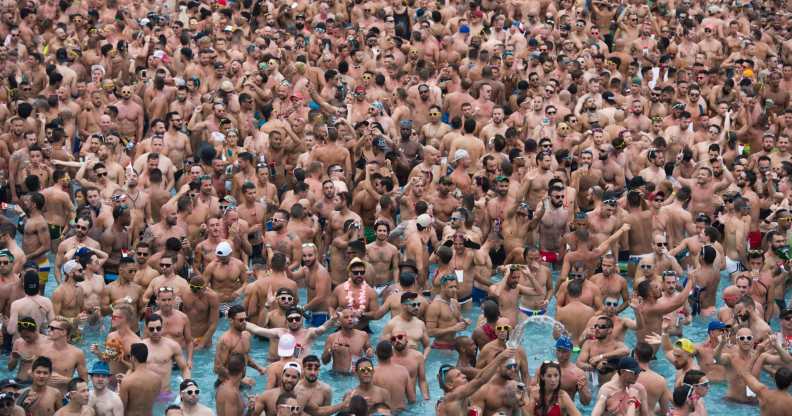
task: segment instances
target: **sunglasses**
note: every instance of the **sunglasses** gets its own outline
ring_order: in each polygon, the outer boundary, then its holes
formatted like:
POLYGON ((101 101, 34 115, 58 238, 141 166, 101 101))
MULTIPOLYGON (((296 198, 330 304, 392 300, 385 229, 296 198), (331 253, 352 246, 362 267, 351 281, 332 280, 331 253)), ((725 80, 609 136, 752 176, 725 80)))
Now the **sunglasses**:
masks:
POLYGON ((644 270, 649 270, 653 268, 653 265, 649 264, 644 264, 640 265, 640 268, 644 270))
POLYGON ((200 290, 204 288, 205 286, 203 285, 189 284, 189 287, 192 289, 196 290, 200 290))
POLYGON ((581 273, 569 273, 569 276, 574 279, 580 279, 584 277, 585 277, 585 275, 581 273))
POLYGON ((365 271, 355 270, 356 271, 351 271, 351 275, 356 276, 363 276, 365 275, 365 271))
POLYGON ((669 245, 665 242, 659 242, 655 244, 657 245, 655 246, 660 247, 666 247, 669 245))
POLYGON ((739 341, 750 342, 753 340, 753 336, 752 335, 749 335, 745 336, 737 336, 737 338, 739 341))
POLYGON ((390 338, 391 342, 398 341, 396 340, 400 341, 404 340, 406 337, 405 335, 401 334, 399 335, 391 336, 390 338))
POLYGON ((195 389, 193 390, 188 390, 182 391, 186 394, 192 396, 192 395, 196 395, 196 396, 200 394, 200 390, 199 389, 195 389))
POLYGON ((136 252, 136 255, 139 256, 148 256, 148 253, 146 252, 136 252))
POLYGON ((610 301, 605 301, 604 304, 605 306, 610 307, 615 307, 619 305, 619 303, 618 301, 614 302, 610 301))
POLYGON ((37 324, 34 322, 29 322, 24 321, 20 322, 17 322, 17 327, 20 328, 31 329, 35 329, 37 328, 37 324))
POLYGON ((360 373, 373 373, 374 369, 373 367, 360 367, 357 371, 360 373))
POLYGON ((496 331, 505 331, 507 332, 512 330, 512 327, 509 325, 499 325, 495 327, 496 331))
POLYGON ((288 409, 289 412, 294 414, 295 413, 300 413, 302 410, 302 406, 298 405, 290 405, 282 404, 277 407, 281 408, 288 409))
POLYGON ((6 265, 13 264, 10 261, 0 261, 0 265, 6 265))
POLYGON ((172 265, 172 263, 161 263, 159 264, 161 268, 165 268, 173 266, 172 265))
POLYGON ((147 327, 150 332, 158 332, 162 331, 163 327, 160 325, 161 326, 157 326, 147 327))
POLYGON ((506 365, 507 370, 508 369, 516 369, 518 365, 517 364, 516 362, 513 362, 506 365))
POLYGON ((96 172, 97 177, 105 177, 109 174, 106 172, 96 172))
POLYGON ((278 300, 282 302, 286 302, 289 303, 293 301, 294 299, 294 297, 289 295, 280 295, 282 296, 278 296, 278 300))
POLYGON ((287 320, 289 322, 299 322, 303 319, 302 318, 301 316, 291 316, 293 317, 288 317, 287 320))
POLYGON ((174 289, 171 287, 160 287, 158 290, 158 292, 170 292, 170 293, 174 292, 174 289))
POLYGON ((81 230, 88 230, 88 227, 87 226, 79 225, 75 225, 75 228, 81 230))

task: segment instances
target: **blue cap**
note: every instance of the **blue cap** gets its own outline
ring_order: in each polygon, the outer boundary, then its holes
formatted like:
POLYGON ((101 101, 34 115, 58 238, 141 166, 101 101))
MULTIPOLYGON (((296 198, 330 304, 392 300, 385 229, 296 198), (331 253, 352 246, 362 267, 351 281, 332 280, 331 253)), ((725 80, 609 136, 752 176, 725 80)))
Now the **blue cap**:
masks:
POLYGON ((89 375, 99 375, 110 376, 111 374, 109 370, 109 367, 107 363, 103 361, 96 361, 92 366, 89 375))
POLYGON ((465 25, 461 25, 459 28, 459 32, 465 34, 469 33, 470 31, 470 30, 469 26, 465 25))
POLYGON ((568 351, 572 351, 573 349, 573 344, 570 338, 566 336, 562 336, 557 339, 556 344, 556 349, 560 349, 568 351))
POLYGON ((718 320, 715 320, 708 323, 708 332, 714 331, 715 330, 729 329, 731 326, 723 322, 718 320))

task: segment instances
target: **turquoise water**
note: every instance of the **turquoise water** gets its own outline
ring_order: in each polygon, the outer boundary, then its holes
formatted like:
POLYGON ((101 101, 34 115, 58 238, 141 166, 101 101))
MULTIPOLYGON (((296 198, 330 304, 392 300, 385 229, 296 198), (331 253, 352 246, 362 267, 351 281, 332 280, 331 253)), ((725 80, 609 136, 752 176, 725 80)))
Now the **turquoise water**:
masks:
MULTIPOLYGON (((542 324, 530 324, 526 327, 521 344, 529 358, 530 371, 532 375, 545 359, 554 359, 554 342, 551 336, 551 326, 542 324)), ((419 401, 402 414, 409 415, 429 415, 434 414, 435 401, 443 395, 435 378, 441 364, 456 364, 456 353, 434 350, 430 353, 426 368, 427 379, 430 389, 430 401, 419 401)), ((212 388, 215 378, 212 368, 214 357, 213 350, 196 351, 192 371, 192 377, 197 380, 201 390, 201 402, 214 408, 214 389, 212 388)), ((757 407, 726 402, 722 400, 726 392, 726 385, 722 383, 712 385, 709 394, 704 398, 710 415, 746 416, 759 414, 757 407)), ((329 365, 320 373, 320 380, 331 385, 333 392, 333 403, 339 402, 345 392, 357 385, 357 378, 353 376, 343 376, 329 372, 329 365)), ((92 343, 103 344, 104 338, 109 327, 109 318, 105 318, 102 328, 86 329, 83 338, 77 346, 81 347, 86 353, 89 368, 96 358, 87 350, 92 343)), ((692 324, 684 329, 685 336, 696 342, 703 341, 706 336, 707 319, 695 319, 692 324)), ((652 363, 652 369, 667 378, 670 386, 673 382, 675 373, 673 367, 662 354, 658 354, 658 359, 652 363)), ((266 363, 267 351, 267 342, 253 339, 251 356, 259 363, 266 363)), ((249 369, 247 375, 256 380, 254 394, 260 394, 266 384, 266 379, 258 374, 255 370, 249 369)), ((326 334, 313 344, 311 353, 320 357, 326 334)), ((228 321, 221 318, 214 338, 216 340, 228 327, 228 321)), ((387 316, 381 320, 370 324, 376 335, 388 321, 387 316)), ((468 312, 467 317, 475 321, 481 310, 475 306, 468 312)), ((177 391, 181 379, 175 371, 171 384, 173 391, 177 391)), ((635 345, 635 334, 629 331, 625 340, 628 346, 635 345)), ((13 376, 3 364, 0 368, 0 378, 13 376)), ((46 293, 51 294, 56 284, 52 276, 48 283, 46 293)), ((583 414, 589 414, 593 405, 583 406, 577 403, 583 414)), ((720 291, 729 284, 728 278, 725 274, 721 279, 720 291)), ((763 375, 762 380, 766 385, 773 386, 772 381, 768 375, 763 375)), ((627 309, 621 316, 633 318, 631 309, 627 309)), ((162 414, 156 410, 165 410, 163 405, 155 409, 155 414, 162 414)), ((554 301, 550 306, 550 312, 556 310, 554 301)), ((301 298, 305 299, 306 294, 303 288, 300 294, 301 298)), ((772 326, 777 331, 778 323, 773 321, 772 326)), ((372 339, 372 345, 376 345, 377 339, 372 339)), ((467 332, 472 331, 472 326, 467 332)))

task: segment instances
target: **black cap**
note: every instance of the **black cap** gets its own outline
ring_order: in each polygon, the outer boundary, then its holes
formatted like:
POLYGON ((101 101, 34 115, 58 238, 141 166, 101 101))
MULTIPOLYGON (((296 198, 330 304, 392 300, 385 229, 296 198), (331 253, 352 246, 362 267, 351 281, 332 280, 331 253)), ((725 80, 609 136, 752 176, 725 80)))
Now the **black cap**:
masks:
POLYGON ((18 381, 14 378, 8 378, 6 379, 0 380, 0 390, 8 388, 14 388, 18 389, 22 388, 22 384, 21 386, 18 381))
POLYGON ((407 291, 403 293, 402 292, 400 303, 404 303, 410 300, 418 298, 418 294, 414 292, 407 291))
POLYGON ((285 295, 289 295, 294 296, 294 293, 288 288, 283 287, 279 289, 278 289, 276 293, 276 296, 285 295))
POLYGON ((27 271, 29 272, 25 272, 23 279, 23 289, 26 294, 31 295, 36 294, 39 290, 40 286, 39 277, 37 273, 31 270, 27 271))
POLYGON ((780 318, 784 318, 792 315, 792 308, 785 308, 787 309, 783 309, 780 313, 780 318))
POLYGON ((625 370, 632 371, 635 375, 639 374, 642 370, 637 362, 634 358, 630 357, 624 357, 619 360, 617 368, 619 370, 625 370))
POLYGON ((180 384, 179 390, 182 391, 191 386, 193 386, 197 388, 199 387, 196 382, 192 379, 184 379, 180 384))

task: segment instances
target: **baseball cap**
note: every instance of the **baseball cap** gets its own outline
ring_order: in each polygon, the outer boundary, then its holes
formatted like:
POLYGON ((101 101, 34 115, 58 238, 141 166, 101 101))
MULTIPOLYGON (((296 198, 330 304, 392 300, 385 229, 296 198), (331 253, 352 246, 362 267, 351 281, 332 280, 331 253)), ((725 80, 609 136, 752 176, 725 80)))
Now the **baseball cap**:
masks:
POLYGON ((556 344, 556 349, 558 349, 568 351, 572 351, 573 349, 573 345, 570 338, 566 336, 562 336, 557 339, 556 344))
POLYGON ((0 389, 10 388, 14 388, 19 389, 23 387, 17 382, 18 381, 14 378, 9 378, 1 380, 0 381, 0 389))
POLYGON ((695 352, 695 346, 692 341, 686 338, 681 338, 676 341, 674 345, 678 347, 682 350, 690 354, 694 354, 695 352))
POLYGON ((357 257, 354 257, 350 262, 347 268, 349 270, 351 270, 352 266, 358 264, 362 264, 365 266, 367 263, 363 260, 357 257))
POLYGON ((62 266, 62 270, 63 274, 69 274, 74 270, 80 265, 76 260, 70 260, 62 266))
POLYGON ((453 163, 464 158, 468 158, 469 154, 466 150, 462 149, 457 149, 455 152, 453 157, 451 161, 453 163))
POLYGON ((196 382, 192 379, 185 379, 180 383, 179 390, 182 391, 192 386, 197 388, 199 387, 196 382))
POLYGON ((283 287, 279 289, 278 289, 276 293, 276 297, 278 296, 285 295, 289 295, 294 296, 294 293, 288 288, 283 287))
POLYGON ((634 358, 630 357, 624 357, 619 360, 617 367, 618 370, 625 370, 633 372, 637 375, 642 371, 638 363, 634 358))
POLYGON ((221 82, 220 87, 219 89, 224 92, 228 93, 233 91, 234 87, 232 83, 228 80, 225 80, 221 82))
POLYGON ((357 94, 364 94, 366 93, 366 89, 363 85, 359 85, 355 88, 354 93, 357 94))
POLYGON ((103 361, 96 361, 92 366, 90 372, 89 370, 89 375, 99 375, 110 376, 111 374, 109 370, 109 367, 107 363, 103 361))
POLYGON ((416 220, 417 224, 418 224, 425 228, 430 226, 433 222, 433 220, 431 216, 427 214, 422 214, 418 216, 416 220))
POLYGON ((785 308, 787 309, 783 309, 780 313, 780 318, 782 318, 782 319, 788 316, 792 315, 792 308, 785 308))
POLYGON ((232 252, 232 249, 230 244, 226 241, 222 241, 217 245, 216 250, 216 255, 218 256, 225 257, 229 256, 232 252))
POLYGON ((8 400, 13 402, 16 398, 15 397, 15 393, 7 392, 2 392, 4 393, 0 393, 0 401, 4 401, 8 400))
POLYGON ((283 368, 283 372, 284 374, 286 370, 292 369, 296 370, 301 376, 302 372, 302 368, 301 365, 297 362, 290 362, 286 364, 285 364, 283 368))
MULTIPOLYGON (((708 323, 708 332, 714 331, 715 330, 719 330, 731 328, 731 325, 729 325, 723 322, 718 320, 715 320, 708 323)), ((787 311, 792 312, 792 309, 787 311)))
POLYGON ((278 347, 278 356, 283 358, 286 357, 290 357, 294 355, 294 351, 296 344, 296 338, 291 334, 287 333, 279 336, 278 347))
POLYGON ((417 293, 409 291, 408 291, 401 293, 400 303, 404 303, 410 300, 415 299, 418 297, 417 293))

